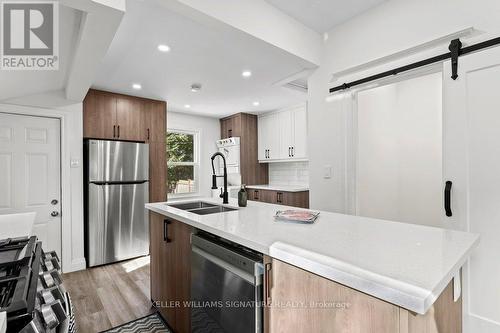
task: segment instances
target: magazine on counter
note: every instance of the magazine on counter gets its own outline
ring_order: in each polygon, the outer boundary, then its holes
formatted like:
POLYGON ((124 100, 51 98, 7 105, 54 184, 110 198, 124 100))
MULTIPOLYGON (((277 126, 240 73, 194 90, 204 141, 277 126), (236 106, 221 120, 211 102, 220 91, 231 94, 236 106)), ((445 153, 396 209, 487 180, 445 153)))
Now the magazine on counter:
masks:
POLYGON ((318 217, 320 213, 319 212, 315 212, 304 210, 286 210, 282 211, 277 211, 275 216, 275 220, 280 221, 293 222, 300 223, 313 224, 318 217))

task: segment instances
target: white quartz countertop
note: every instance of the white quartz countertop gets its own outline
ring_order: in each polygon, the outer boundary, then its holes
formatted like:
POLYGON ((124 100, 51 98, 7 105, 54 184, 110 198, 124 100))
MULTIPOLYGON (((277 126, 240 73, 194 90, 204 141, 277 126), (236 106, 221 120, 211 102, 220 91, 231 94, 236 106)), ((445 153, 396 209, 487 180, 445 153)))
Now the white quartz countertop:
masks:
MULTIPOLYGON (((425 314, 447 285, 458 272, 479 240, 479 235, 469 233, 417 225, 326 212, 322 212, 314 224, 310 225, 274 221, 275 211, 283 210, 284 206, 249 201, 248 206, 234 211, 208 215, 199 215, 171 207, 164 203, 145 204, 148 209, 237 243, 272 257, 420 314, 425 314)), ((203 198, 202 201, 220 204, 221 199, 203 198)), ((228 206, 237 207, 237 201, 231 198, 228 206)))
POLYGON ((275 191, 292 192, 296 192, 309 191, 309 189, 307 186, 293 185, 271 185, 267 184, 269 185, 247 185, 246 188, 250 189, 271 190, 275 191))

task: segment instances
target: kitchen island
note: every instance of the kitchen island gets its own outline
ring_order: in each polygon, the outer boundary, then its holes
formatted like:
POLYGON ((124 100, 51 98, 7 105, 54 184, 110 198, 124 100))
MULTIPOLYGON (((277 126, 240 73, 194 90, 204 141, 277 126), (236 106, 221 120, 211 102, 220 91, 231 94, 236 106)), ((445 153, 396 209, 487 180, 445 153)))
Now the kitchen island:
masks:
MULTIPOLYGON (((411 332, 414 327, 428 327, 423 332, 456 332, 461 323, 460 270, 480 238, 475 234, 396 222, 326 212, 322 212, 314 224, 310 225, 274 221, 275 211, 284 210, 283 206, 248 201, 248 206, 230 211, 207 215, 199 215, 169 206, 165 203, 153 203, 145 205, 148 209, 183 226, 185 236, 196 228, 244 246, 263 254, 267 270, 273 268, 267 280, 268 296, 271 300, 318 301, 335 299, 337 306, 348 304, 352 308, 345 310, 336 320, 329 315, 323 328, 320 317, 330 310, 339 314, 339 309, 266 309, 265 327, 268 332, 286 331, 286 326, 293 324, 300 332, 301 328, 329 332, 325 327, 339 326, 339 332, 365 331, 368 326, 371 332, 411 332), (308 316, 307 322, 296 318, 299 314, 308 316), (329 299, 320 299, 322 294, 331 295, 329 299), (282 296, 290 292, 288 299, 282 296), (442 304, 438 310, 436 304, 442 304)), ((219 199, 205 198, 203 202, 221 204, 219 199)), ((189 244, 184 244, 182 253, 187 255, 189 244)), ((238 208, 235 200, 230 202, 229 207, 238 208)), ((152 275, 156 263, 152 261, 152 275)))

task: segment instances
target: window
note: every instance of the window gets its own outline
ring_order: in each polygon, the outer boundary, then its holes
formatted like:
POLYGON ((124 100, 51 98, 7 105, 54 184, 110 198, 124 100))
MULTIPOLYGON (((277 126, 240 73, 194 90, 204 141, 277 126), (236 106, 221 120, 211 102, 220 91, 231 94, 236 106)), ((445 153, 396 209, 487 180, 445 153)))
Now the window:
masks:
POLYGON ((167 187, 169 196, 180 196, 198 193, 198 136, 197 132, 169 129, 166 136, 167 148, 167 157, 168 179, 167 187))

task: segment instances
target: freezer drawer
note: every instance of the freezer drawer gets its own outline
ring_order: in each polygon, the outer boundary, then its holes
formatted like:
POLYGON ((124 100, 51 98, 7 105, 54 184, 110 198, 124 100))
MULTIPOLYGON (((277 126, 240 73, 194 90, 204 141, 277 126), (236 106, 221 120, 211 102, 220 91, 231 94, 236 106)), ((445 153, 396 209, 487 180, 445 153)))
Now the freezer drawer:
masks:
POLYGON ((148 230, 149 216, 144 205, 149 199, 149 183, 145 182, 140 184, 109 184, 103 185, 89 184, 87 240, 88 265, 93 266, 100 265, 149 254, 149 235, 148 230))
POLYGON ((141 143, 100 140, 88 140, 88 182, 128 182, 149 180, 149 145, 141 143))

